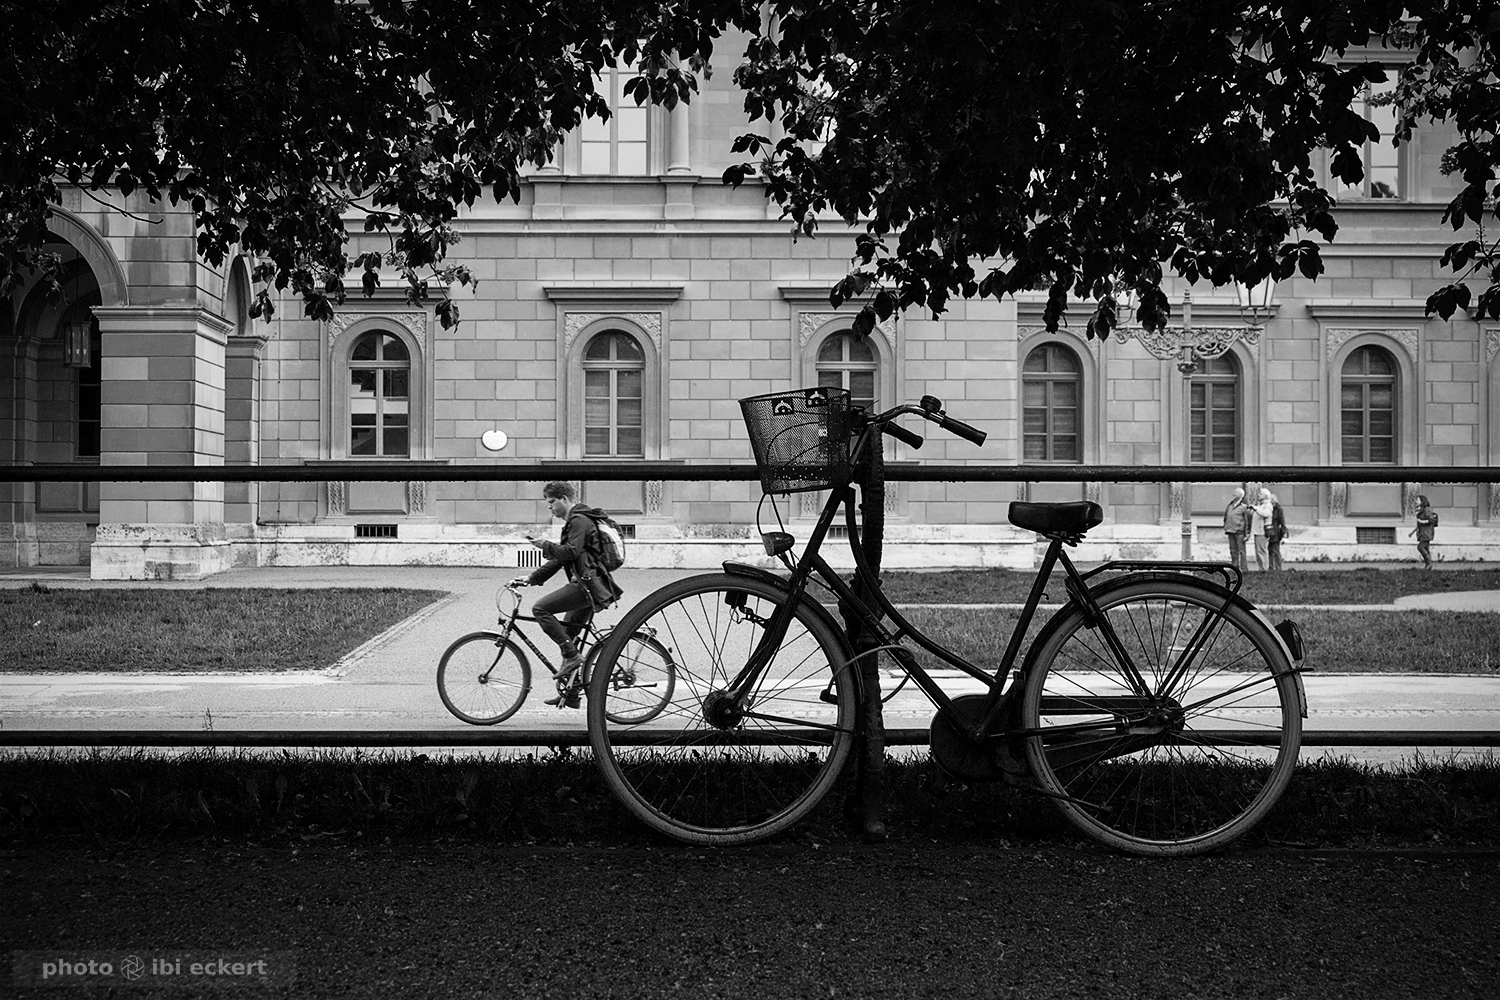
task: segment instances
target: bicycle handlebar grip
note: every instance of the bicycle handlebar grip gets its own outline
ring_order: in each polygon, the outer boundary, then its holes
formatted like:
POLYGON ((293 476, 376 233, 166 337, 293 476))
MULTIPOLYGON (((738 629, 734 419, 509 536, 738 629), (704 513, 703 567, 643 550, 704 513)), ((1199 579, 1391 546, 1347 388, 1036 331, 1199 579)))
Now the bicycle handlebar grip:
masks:
POLYGON ((906 428, 892 422, 883 424, 881 431, 903 442, 913 449, 919 449, 924 444, 924 437, 906 428))
POLYGON ((986 439, 987 433, 957 419, 944 414, 938 417, 936 421, 939 426, 977 445, 982 445, 986 439))

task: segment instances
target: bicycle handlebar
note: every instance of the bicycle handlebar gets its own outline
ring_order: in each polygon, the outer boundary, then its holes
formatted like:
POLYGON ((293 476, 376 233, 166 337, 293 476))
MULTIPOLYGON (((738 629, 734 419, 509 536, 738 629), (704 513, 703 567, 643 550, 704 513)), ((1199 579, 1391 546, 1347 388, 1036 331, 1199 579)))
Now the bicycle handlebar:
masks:
POLYGON ((871 423, 879 425, 882 432, 889 434, 917 449, 923 442, 922 437, 894 423, 896 417, 907 414, 918 415, 944 429, 977 445, 982 445, 987 437, 987 433, 945 413, 941 401, 936 396, 923 396, 920 404, 903 404, 870 418, 871 423))

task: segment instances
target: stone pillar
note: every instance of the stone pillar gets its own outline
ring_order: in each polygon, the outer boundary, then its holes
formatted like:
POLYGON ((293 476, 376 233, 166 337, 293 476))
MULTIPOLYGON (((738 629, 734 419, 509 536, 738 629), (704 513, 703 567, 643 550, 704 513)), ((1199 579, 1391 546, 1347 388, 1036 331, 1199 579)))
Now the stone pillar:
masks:
MULTIPOLYGON (((260 459, 261 368, 267 337, 259 335, 230 336, 226 348, 225 373, 225 462, 231 464, 258 464, 260 459)), ((258 514, 258 484, 251 482, 225 483, 225 522, 254 524, 258 514)))
MULTIPOLYGON (((194 306, 95 307, 102 334, 102 410, 101 467, 128 465, 223 465, 225 458, 225 364, 230 322, 194 306)), ((91 555, 93 579, 195 580, 229 568, 231 555, 224 528, 224 484, 220 482, 158 483, 103 482, 100 491, 100 524, 91 555)))
POLYGON ((663 180, 666 190, 664 217, 668 219, 689 219, 695 217, 695 206, 693 190, 699 178, 691 171, 690 140, 690 123, 691 105, 682 103, 666 114, 667 150, 667 170, 663 180))

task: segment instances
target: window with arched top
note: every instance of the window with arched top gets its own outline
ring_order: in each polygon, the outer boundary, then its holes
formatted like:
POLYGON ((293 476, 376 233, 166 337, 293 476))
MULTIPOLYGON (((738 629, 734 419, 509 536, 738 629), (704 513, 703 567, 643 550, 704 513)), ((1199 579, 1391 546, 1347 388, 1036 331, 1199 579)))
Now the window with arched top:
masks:
POLYGON ((628 458, 644 456, 644 390, 646 359, 640 344, 629 334, 616 330, 608 330, 593 336, 585 346, 582 359, 584 410, 584 457, 615 457, 628 458))
POLYGON ((1023 460, 1029 462, 1080 462, 1082 454, 1081 428, 1082 368, 1076 353, 1061 344, 1049 343, 1037 347, 1028 354, 1022 371, 1022 428, 1023 460))
POLYGON ((1236 464, 1240 459, 1241 451, 1240 430, 1240 366, 1232 354, 1227 353, 1217 358, 1198 358, 1196 369, 1190 380, 1190 462, 1196 464, 1236 464))
POLYGON ((1394 464, 1397 459, 1397 419, 1399 400, 1397 365, 1388 351, 1374 346, 1363 346, 1350 353, 1342 366, 1340 399, 1342 447, 1342 461, 1346 464, 1394 464))
POLYGON ((871 410, 876 410, 879 367, 877 354, 868 338, 857 339, 850 329, 831 334, 825 338, 819 348, 814 366, 819 386, 850 390, 852 405, 871 410))
POLYGON ((409 457, 411 452, 411 356, 406 344, 395 334, 377 330, 362 335, 355 341, 350 352, 348 367, 349 381, 348 410, 349 429, 348 450, 349 456, 390 457, 409 457))

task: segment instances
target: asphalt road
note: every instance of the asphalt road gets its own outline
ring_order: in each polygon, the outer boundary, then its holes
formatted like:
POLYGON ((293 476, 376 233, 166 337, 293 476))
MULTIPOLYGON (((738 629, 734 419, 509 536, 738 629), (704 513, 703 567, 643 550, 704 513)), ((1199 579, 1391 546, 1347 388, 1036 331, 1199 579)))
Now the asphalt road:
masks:
POLYGON ((1174 861, 1132 859, 1088 848, 984 842, 930 847, 781 844, 738 850, 603 848, 364 847, 321 842, 293 849, 178 844, 146 848, 43 848, 0 851, 0 936, 10 961, 0 994, 19 998, 100 995, 87 989, 37 985, 45 961, 141 957, 142 979, 109 995, 460 998, 714 998, 1121 997, 1477 1000, 1494 996, 1500 968, 1494 916, 1500 903, 1500 869, 1493 854, 1250 853, 1174 861), (208 977, 152 973, 151 959, 198 961, 223 956, 268 962, 253 975, 208 977))

